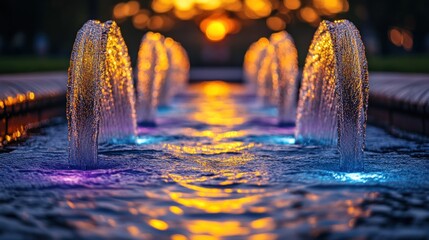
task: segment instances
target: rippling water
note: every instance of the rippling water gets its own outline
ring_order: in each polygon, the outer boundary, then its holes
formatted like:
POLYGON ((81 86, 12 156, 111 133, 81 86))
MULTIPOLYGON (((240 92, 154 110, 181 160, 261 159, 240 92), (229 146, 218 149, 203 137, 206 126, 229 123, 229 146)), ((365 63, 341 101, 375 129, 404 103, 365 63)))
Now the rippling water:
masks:
POLYGON ((139 128, 139 135, 134 144, 112 143, 100 146, 100 169, 89 171, 69 170, 67 160, 67 125, 62 122, 43 129, 18 146, 10 146, 0 156, 1 191, 0 196, 0 238, 47 239, 51 238, 120 239, 136 238, 151 239, 210 239, 225 238, 274 239, 317 238, 339 239, 350 238, 429 239, 429 144, 398 139, 377 128, 369 126, 366 143, 365 160, 366 171, 362 173, 342 173, 337 171, 339 158, 336 148, 294 145, 293 128, 276 128, 276 109, 259 109, 240 85, 230 85, 220 82, 210 82, 191 86, 188 92, 179 97, 172 107, 159 110, 158 128, 139 128))

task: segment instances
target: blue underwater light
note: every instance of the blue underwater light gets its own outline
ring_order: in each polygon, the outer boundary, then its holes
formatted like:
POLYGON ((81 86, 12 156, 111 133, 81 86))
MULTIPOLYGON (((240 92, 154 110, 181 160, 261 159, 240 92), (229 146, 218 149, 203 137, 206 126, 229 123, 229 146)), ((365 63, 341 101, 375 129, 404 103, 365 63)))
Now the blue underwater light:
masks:
POLYGON ((333 172, 333 177, 338 180, 344 182, 357 183, 378 182, 384 182, 386 179, 386 175, 385 175, 381 173, 373 173, 375 172, 370 173, 360 172, 345 173, 337 172, 333 172))

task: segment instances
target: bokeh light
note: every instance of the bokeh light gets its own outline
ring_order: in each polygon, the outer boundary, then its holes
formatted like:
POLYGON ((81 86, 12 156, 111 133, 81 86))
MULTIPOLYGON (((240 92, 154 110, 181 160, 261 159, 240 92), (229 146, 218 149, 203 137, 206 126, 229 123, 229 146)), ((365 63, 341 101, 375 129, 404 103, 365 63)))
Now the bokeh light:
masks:
MULTIPOLYGON (((267 28, 273 31, 279 31, 285 29, 288 23, 295 19, 316 26, 323 17, 333 18, 335 15, 349 10, 349 4, 347 0, 309 0, 305 1, 301 0, 152 0, 147 9, 140 9, 140 5, 136 0, 125 2, 121 2, 116 4, 113 9, 113 18, 120 20, 125 20, 131 16, 134 28, 142 30, 146 29, 156 31, 168 31, 179 21, 192 21, 196 23, 208 39, 212 41, 220 41, 230 34, 234 34, 240 32, 243 25, 249 26, 253 24, 252 21, 263 19, 266 23, 267 28)), ((412 45, 407 41, 406 47, 412 45)))
POLYGON ((413 46, 413 37, 411 32, 402 28, 394 27, 388 31, 389 39, 392 44, 398 47, 402 47, 407 51, 408 51, 412 50, 413 46))

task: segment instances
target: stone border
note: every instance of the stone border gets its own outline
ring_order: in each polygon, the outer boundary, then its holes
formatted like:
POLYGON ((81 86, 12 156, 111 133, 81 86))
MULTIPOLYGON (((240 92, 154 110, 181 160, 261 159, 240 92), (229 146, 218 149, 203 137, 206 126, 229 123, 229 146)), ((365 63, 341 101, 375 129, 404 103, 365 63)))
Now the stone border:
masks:
POLYGON ((368 117, 368 122, 374 124, 382 126, 390 129, 395 128, 423 135, 429 136, 429 74, 384 73, 378 72, 374 72, 370 74, 370 91, 368 117))
POLYGON ((65 99, 67 84, 67 74, 64 72, 54 72, 52 73, 32 73, 20 74, 0 75, 0 147, 8 142, 14 141, 19 139, 26 133, 26 129, 35 127, 57 116, 65 116, 65 99))

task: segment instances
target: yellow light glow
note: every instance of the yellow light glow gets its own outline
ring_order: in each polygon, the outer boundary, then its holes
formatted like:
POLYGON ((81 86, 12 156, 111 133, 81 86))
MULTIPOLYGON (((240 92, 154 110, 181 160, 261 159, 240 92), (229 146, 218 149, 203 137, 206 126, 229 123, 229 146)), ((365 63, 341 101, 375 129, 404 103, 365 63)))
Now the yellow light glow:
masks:
POLYGON ((286 8, 290 10, 295 10, 299 8, 300 8, 301 4, 300 0, 283 0, 283 3, 286 8))
POLYGON ((300 10, 300 15, 304 21, 308 22, 309 23, 314 23, 318 21, 319 17, 316 11, 312 8, 308 7, 305 7, 300 10))
POLYGON ((191 9, 186 11, 175 9, 174 12, 175 16, 180 19, 183 20, 187 20, 191 19, 196 15, 198 14, 198 11, 194 8, 191 9))
POLYGON ((251 13, 248 13, 249 17, 254 18, 258 18, 265 17, 271 14, 272 9, 272 5, 270 1, 266 0, 245 0, 245 6, 253 12, 251 13), (254 14, 257 16, 252 16, 252 13, 254 14))
POLYGON ((274 229, 275 227, 275 223, 274 219, 270 217, 265 217, 267 218, 263 218, 255 220, 251 222, 251 227, 255 229, 262 229, 266 231, 270 231, 274 229))
POLYGON ((188 238, 186 236, 179 234, 175 234, 171 236, 171 240, 187 240, 188 238))
POLYGON ((266 23, 269 28, 274 31, 279 31, 283 30, 286 26, 284 20, 279 17, 275 16, 267 18, 266 23))
POLYGON ((239 221, 226 221, 222 222, 212 221, 200 220, 196 220, 189 223, 187 227, 190 232, 194 234, 205 234, 210 235, 216 237, 220 237, 237 236, 249 234, 250 230, 242 225, 239 221))
POLYGON ((169 209, 171 212, 177 215, 183 215, 183 210, 180 208, 176 206, 171 206, 169 209))
POLYGON ((119 3, 117 4, 116 4, 113 10, 113 14, 114 18, 118 19, 122 18, 126 16, 124 7, 127 5, 123 3, 119 3))
POLYGON ((33 92, 29 92, 28 95, 28 99, 33 100, 35 99, 35 93, 33 92))
POLYGON ((177 10, 183 11, 187 11, 192 9, 194 5, 194 1, 192 0, 174 0, 174 5, 177 10))
POLYGON ((163 231, 167 230, 169 226, 168 225, 166 222, 158 219, 152 219, 148 221, 148 224, 154 228, 158 230, 163 231))
POLYGON ((242 10, 243 9, 243 5, 242 5, 241 1, 233 1, 233 2, 226 5, 225 8, 225 9, 229 11, 238 12, 242 10))
POLYGON ((127 3, 128 9, 127 15, 130 16, 134 15, 134 14, 138 13, 138 12, 140 8, 140 3, 136 1, 130 1, 127 3))
POLYGON ((345 0, 313 0, 313 4, 316 9, 320 12, 324 14, 329 15, 336 14, 344 11, 348 11, 348 2, 345 0))
POLYGON ((152 30, 161 30, 164 26, 164 19, 160 16, 154 16, 150 18, 149 23, 149 28, 152 30))
POLYGON ((158 13, 164 13, 170 11, 173 7, 174 6, 172 2, 170 1, 164 1, 154 0, 151 6, 154 11, 158 13))
POLYGON ((149 15, 147 11, 142 11, 135 15, 134 15, 133 19, 132 19, 134 27, 138 29, 144 29, 146 26, 149 20, 149 15))
POLYGON ((200 3, 198 5, 199 8, 203 10, 210 11, 220 8, 222 4, 221 0, 200 0, 196 2, 200 3))
POLYGON ((273 240, 278 239, 278 238, 276 234, 268 233, 259 233, 261 234, 256 234, 252 235, 247 239, 250 240, 258 240, 262 239, 267 240, 273 240))
POLYGON ((208 39, 212 40, 213 41, 219 41, 225 38, 225 37, 227 33, 227 28, 226 24, 222 21, 217 20, 213 20, 208 23, 205 33, 208 39))

